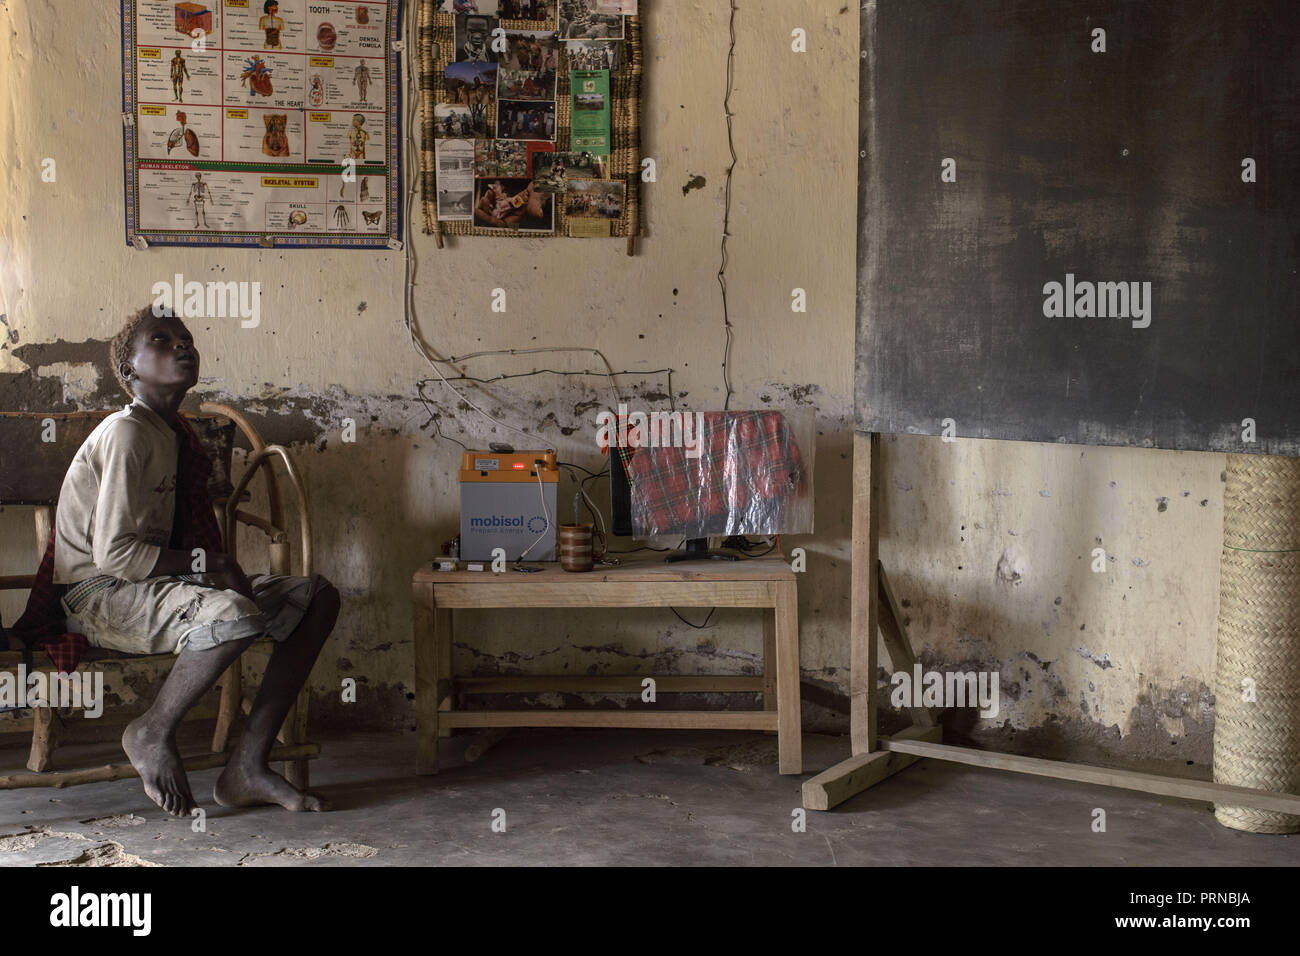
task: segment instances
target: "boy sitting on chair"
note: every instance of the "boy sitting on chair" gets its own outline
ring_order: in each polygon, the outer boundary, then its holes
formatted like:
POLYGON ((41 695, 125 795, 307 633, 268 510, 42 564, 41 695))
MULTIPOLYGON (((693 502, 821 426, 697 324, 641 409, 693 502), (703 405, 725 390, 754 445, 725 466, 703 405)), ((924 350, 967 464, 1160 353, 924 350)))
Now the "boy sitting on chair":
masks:
POLYGON ((109 361, 133 402, 98 425, 76 454, 61 487, 53 537, 53 584, 68 587, 59 605, 69 632, 85 635, 91 645, 136 654, 176 653, 176 662, 150 709, 127 726, 121 742, 149 797, 168 813, 186 817, 195 805, 174 736, 183 717, 254 640, 265 635, 277 642, 246 724, 214 789, 214 799, 224 807, 277 804, 291 810, 328 810, 323 799, 295 788, 267 765, 277 733, 335 623, 341 602, 337 590, 323 577, 248 575, 223 552, 205 485, 212 464, 178 407, 199 376, 199 356, 189 332, 179 319, 148 306, 132 316, 111 343, 109 361))

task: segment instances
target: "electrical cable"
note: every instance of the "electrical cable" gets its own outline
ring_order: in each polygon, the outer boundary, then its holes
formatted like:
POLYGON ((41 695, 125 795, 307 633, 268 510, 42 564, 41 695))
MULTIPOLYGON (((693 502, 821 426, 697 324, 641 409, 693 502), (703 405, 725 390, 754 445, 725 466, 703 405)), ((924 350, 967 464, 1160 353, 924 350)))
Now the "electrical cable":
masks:
POLYGON ((436 437, 448 439, 466 451, 470 451, 469 446, 443 431, 440 424, 441 413, 432 408, 429 401, 422 394, 423 381, 417 384, 417 398, 424 406, 429 416, 427 424, 433 424, 436 437))
POLYGON ((608 539, 602 513, 587 493, 585 487, 585 482, 596 480, 605 473, 594 473, 582 466, 565 462, 557 462, 557 466, 569 470, 570 477, 578 487, 578 492, 574 495, 573 512, 574 524, 580 523, 578 501, 585 501, 588 510, 594 518, 606 547, 605 553, 608 553, 608 539), (584 471, 588 476, 579 480, 573 469, 584 471))
POLYGON ((537 436, 496 419, 462 394, 449 382, 439 366, 439 361, 416 335, 415 297, 414 292, 418 268, 411 239, 412 220, 418 165, 418 146, 415 135, 415 117, 418 92, 415 82, 418 70, 411 70, 411 51, 418 50, 418 17, 408 17, 406 48, 403 59, 407 74, 407 93, 409 104, 407 115, 408 176, 407 191, 407 212, 403 237, 405 283, 404 300, 404 320, 412 346, 430 365, 446 387, 461 401, 501 428, 521 434, 535 441, 537 436), (417 161, 411 163, 412 153, 417 161))
POLYGON ((579 483, 579 491, 582 497, 586 502, 589 510, 595 518, 600 530, 601 535, 607 540, 603 516, 592 500, 587 494, 581 483, 579 483))
POLYGON ((519 555, 518 561, 523 561, 527 554, 539 543, 545 538, 551 527, 551 520, 544 493, 544 485, 542 480, 540 462, 534 462, 534 475, 536 476, 539 488, 539 495, 546 523, 542 532, 534 542, 519 555))
POLYGON ((682 622, 695 629, 706 629, 710 620, 717 608, 711 608, 708 614, 702 623, 697 625, 683 617, 675 608, 669 607, 673 612, 682 622))
POLYGON ((608 465, 599 472, 593 472, 583 466, 570 462, 558 461, 557 465, 583 471, 590 478, 596 478, 604 476, 608 471, 608 465))
MULTIPOLYGON (((619 402, 623 401, 611 363, 601 350, 591 347, 537 347, 526 349, 511 349, 485 350, 460 356, 451 356, 445 361, 449 364, 466 361, 476 358, 493 355, 516 355, 557 352, 589 352, 600 358, 606 369, 605 373, 619 402)), ((601 374, 586 372, 580 373, 556 372, 556 374, 601 374)), ((542 371, 556 371, 547 369, 542 371)))
MULTIPOLYGON (((416 136, 416 105, 418 101, 418 69, 411 69, 412 53, 419 48, 418 17, 408 16, 403 64, 407 74, 407 139, 408 155, 407 212, 403 238, 405 283, 404 320, 412 346, 428 362, 440 381, 463 403, 497 426, 535 440, 538 436, 493 417, 451 384, 453 380, 473 381, 483 384, 506 379, 546 373, 577 376, 603 374, 608 380, 619 404, 624 398, 616 380, 618 374, 648 374, 644 371, 615 373, 607 356, 595 347, 540 347, 525 349, 482 350, 459 356, 439 357, 417 334, 418 320, 416 312, 414 291, 418 265, 411 237, 413 207, 419 173, 419 143, 416 136), (449 379, 440 367, 487 356, 504 355, 512 356, 552 352, 584 352, 597 356, 605 367, 604 373, 587 371, 536 370, 526 373, 504 374, 491 379, 479 379, 464 373, 449 379)), ((676 410, 672 384, 672 369, 657 369, 650 373, 666 372, 668 376, 668 394, 671 408, 676 410)), ((422 380, 417 386, 420 400, 433 417, 422 391, 424 385, 433 380, 422 380)), ((451 438, 438 428, 438 436, 451 438)), ((728 177, 728 197, 730 190, 730 171, 728 177)), ((735 41, 733 24, 732 49, 735 41)), ((733 148, 733 168, 736 163, 733 148)), ((725 283, 724 279, 724 313, 725 309, 725 283)))
POLYGON ((730 359, 734 335, 734 330, 729 317, 726 277, 728 260, 727 241, 729 234, 733 172, 737 164, 738 158, 735 149, 733 130, 733 115, 730 104, 734 81, 734 63, 736 40, 735 24, 737 8, 734 0, 730 0, 730 43, 727 60, 726 81, 726 93, 724 99, 724 110, 727 122, 727 138, 731 161, 726 173, 723 229, 721 244, 721 261, 717 276, 721 289, 725 335, 724 354, 722 364, 723 379, 726 391, 724 403, 724 411, 728 410, 734 392, 730 375, 730 359))
MULTIPOLYGON (((449 377, 448 381, 463 381, 481 384, 489 384, 509 379, 548 374, 563 376, 588 376, 609 377, 609 373, 589 370, 563 370, 547 368, 541 368, 526 372, 512 373, 504 373, 488 378, 476 377, 464 373, 449 377)), ((675 398, 673 394, 672 375, 674 368, 661 368, 650 370, 626 370, 613 372, 613 376, 636 375, 645 375, 661 373, 667 373, 668 396, 671 408, 675 411, 675 398)), ((476 355, 495 354, 509 354, 511 350, 499 350, 494 353, 476 353, 476 355)), ((462 357, 444 360, 449 363, 466 360, 462 357)))

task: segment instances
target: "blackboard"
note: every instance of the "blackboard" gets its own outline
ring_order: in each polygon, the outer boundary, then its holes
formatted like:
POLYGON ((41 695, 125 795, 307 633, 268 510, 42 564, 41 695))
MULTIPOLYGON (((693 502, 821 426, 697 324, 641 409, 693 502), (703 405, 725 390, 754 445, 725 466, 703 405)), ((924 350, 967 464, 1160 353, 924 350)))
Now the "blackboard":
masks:
POLYGON ((1300 3, 1295 0, 1101 0, 868 0, 862 4, 857 317, 856 420, 858 430, 1021 440, 1300 455, 1300 317, 1297 310, 1298 192, 1300 188, 1300 3), (1044 314, 1063 302, 1043 290, 1052 281, 1066 287, 1072 275, 1077 312, 1090 311, 1085 282, 1102 291, 1108 317, 1044 314), (1151 283, 1147 317, 1120 290, 1142 292, 1151 283), (945 158, 955 162, 955 182, 943 182, 945 158))

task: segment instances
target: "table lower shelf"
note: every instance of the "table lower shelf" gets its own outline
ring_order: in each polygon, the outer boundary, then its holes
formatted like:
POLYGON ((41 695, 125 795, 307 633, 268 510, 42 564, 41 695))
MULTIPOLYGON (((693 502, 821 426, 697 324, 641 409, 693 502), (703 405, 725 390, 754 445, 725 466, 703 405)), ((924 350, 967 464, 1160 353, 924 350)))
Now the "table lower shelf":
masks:
POLYGON ((779 728, 777 711, 663 711, 602 709, 598 710, 507 710, 441 711, 437 718, 441 728, 523 727, 697 729, 753 730, 775 731, 779 728))
POLYGON ((650 679, 657 693, 729 693, 750 692, 775 694, 775 674, 770 677, 714 675, 653 675, 503 675, 488 677, 454 677, 449 682, 455 693, 466 694, 533 693, 545 692, 570 693, 622 693, 641 694, 650 679))

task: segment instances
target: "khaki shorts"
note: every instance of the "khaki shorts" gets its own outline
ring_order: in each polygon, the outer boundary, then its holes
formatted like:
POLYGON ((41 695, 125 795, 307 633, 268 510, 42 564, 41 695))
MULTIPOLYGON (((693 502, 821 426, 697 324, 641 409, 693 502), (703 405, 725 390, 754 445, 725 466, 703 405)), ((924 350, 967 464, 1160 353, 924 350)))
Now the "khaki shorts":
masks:
POLYGON ((317 591, 327 583, 318 573, 310 577, 298 576, 253 575, 249 578, 254 596, 252 600, 232 590, 207 587, 175 577, 157 577, 138 582, 108 579, 92 589, 71 590, 62 602, 68 632, 84 634, 91 645, 134 654, 180 653, 186 646, 205 650, 226 642, 262 635, 281 642, 296 630, 317 591))

